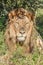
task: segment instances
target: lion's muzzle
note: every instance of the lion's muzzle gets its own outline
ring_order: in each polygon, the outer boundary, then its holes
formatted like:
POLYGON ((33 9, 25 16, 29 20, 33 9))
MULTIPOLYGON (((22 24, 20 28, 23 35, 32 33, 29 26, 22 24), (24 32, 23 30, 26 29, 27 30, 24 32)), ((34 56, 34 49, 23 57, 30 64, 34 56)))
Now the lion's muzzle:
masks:
POLYGON ((18 35, 17 36, 17 40, 22 42, 25 41, 26 37, 26 34, 20 34, 18 35))
POLYGON ((17 35, 17 40, 22 42, 25 41, 26 35, 25 31, 23 27, 22 26, 18 34, 17 35))

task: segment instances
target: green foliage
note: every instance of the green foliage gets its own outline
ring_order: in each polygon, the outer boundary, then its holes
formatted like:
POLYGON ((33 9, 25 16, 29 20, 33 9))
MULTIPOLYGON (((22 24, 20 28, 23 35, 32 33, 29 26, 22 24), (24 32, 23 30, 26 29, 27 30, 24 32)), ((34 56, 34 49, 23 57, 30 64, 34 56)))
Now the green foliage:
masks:
POLYGON ((43 15, 42 15, 38 17, 37 18, 37 29, 43 38, 43 15))
POLYGON ((3 32, 6 27, 6 21, 4 20, 8 20, 4 17, 1 17, 0 20, 0 30, 1 32, 3 29, 3 32))
POLYGON ((0 0, 0 11, 1 17, 4 13, 4 15, 7 14, 7 11, 11 10, 11 9, 23 7, 23 8, 35 11, 38 10, 36 9, 41 7, 42 9, 43 5, 43 0, 39 1, 41 0, 0 0))
POLYGON ((36 23, 38 32, 39 32, 43 39, 43 9, 38 9, 38 13, 36 19, 36 23))

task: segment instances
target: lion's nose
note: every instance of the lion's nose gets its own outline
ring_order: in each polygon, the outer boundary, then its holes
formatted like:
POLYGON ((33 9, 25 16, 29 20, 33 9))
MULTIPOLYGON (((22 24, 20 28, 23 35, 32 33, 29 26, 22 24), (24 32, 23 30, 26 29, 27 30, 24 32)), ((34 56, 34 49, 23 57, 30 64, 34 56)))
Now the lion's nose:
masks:
POLYGON ((20 31, 21 34, 24 34, 26 32, 24 31, 20 31))
POLYGON ((24 34, 25 32, 26 31, 22 28, 20 31, 21 34, 24 34))

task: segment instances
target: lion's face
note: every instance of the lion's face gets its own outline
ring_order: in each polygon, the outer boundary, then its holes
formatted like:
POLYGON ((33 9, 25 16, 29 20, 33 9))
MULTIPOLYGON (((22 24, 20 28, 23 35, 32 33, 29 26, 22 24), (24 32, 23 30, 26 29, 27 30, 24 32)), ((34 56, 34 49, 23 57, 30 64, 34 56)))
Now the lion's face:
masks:
MULTIPOLYGON (((13 27, 14 25, 13 29, 14 28, 16 32, 16 37, 17 41, 21 41, 21 42, 26 40, 28 32, 29 32, 31 26, 31 22, 30 19, 25 16, 22 18, 17 17, 16 20, 13 20, 13 27)), ((13 33, 13 32, 12 31, 12 33, 13 33)))
POLYGON ((14 23, 15 29, 16 27, 16 32, 17 40, 20 41, 24 41, 26 38, 30 25, 30 23, 27 17, 24 17, 24 19, 19 19, 14 23))

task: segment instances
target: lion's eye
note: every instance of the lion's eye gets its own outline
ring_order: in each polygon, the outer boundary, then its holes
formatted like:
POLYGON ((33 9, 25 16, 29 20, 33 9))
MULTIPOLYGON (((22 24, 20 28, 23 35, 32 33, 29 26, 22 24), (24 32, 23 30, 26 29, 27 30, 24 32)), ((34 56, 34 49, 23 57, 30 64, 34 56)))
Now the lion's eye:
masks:
POLYGON ((26 26, 29 26, 28 22, 27 24, 26 22, 26 26))
POLYGON ((27 22, 25 27, 26 27, 28 30, 30 26, 27 22))
POLYGON ((19 23, 16 22, 14 25, 17 29, 19 27, 19 23))

